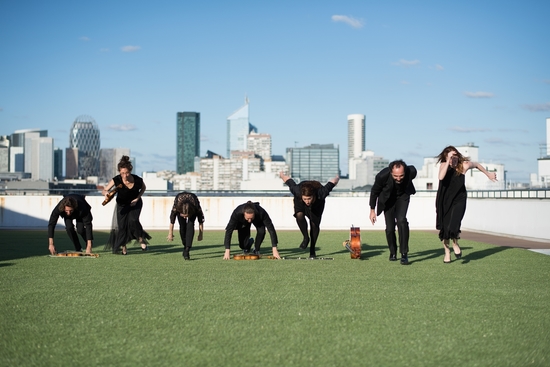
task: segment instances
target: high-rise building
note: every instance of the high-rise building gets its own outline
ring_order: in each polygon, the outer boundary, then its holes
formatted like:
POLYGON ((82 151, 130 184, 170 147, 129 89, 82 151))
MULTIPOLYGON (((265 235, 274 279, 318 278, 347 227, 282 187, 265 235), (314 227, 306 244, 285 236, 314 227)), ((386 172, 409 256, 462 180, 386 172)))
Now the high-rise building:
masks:
POLYGON ((211 152, 207 152, 207 157, 200 159, 200 181, 199 185, 201 190, 241 190, 241 184, 243 180, 249 180, 249 173, 260 172, 260 158, 256 157, 253 152, 241 151, 233 151, 230 159, 224 158, 211 152))
MULTIPOLYGON (((16 172, 25 172, 30 173, 32 164, 32 139, 42 137, 47 137, 47 130, 31 129, 16 130, 11 136, 10 143, 11 147, 22 147, 22 156, 17 157, 17 161, 23 163, 16 167, 16 172)), ((16 149, 17 152, 21 150, 16 149)))
POLYGON ((271 159, 272 151, 272 140, 270 134, 259 134, 254 132, 249 134, 247 138, 247 148, 246 150, 254 152, 256 155, 260 156, 263 160, 267 160, 271 159))
POLYGON ((9 157, 10 141, 8 137, 9 136, 0 136, 0 172, 9 172, 9 157))
POLYGON ((10 153, 9 162, 9 172, 15 173, 16 172, 24 172, 24 148, 22 147, 10 146, 9 155, 10 153))
POLYGON ((55 148, 54 151, 54 171, 53 173, 55 178, 59 179, 60 181, 63 177, 63 150, 60 148, 55 148))
MULTIPOLYGON (((348 172, 353 171, 351 166, 353 158, 361 157, 362 152, 366 150, 365 145, 365 114, 351 114, 347 116, 348 120, 348 163, 349 167, 348 172)), ((352 179, 351 175, 349 179, 352 179)))
POLYGON ((287 148, 286 153, 286 161, 290 170, 290 176, 300 181, 309 180, 316 180, 323 183, 340 174, 339 163, 339 148, 333 144, 313 144, 303 148, 287 148))
POLYGON ((247 136, 253 132, 257 133, 257 128, 250 123, 249 118, 249 103, 248 98, 245 98, 245 105, 240 108, 227 118, 227 157, 229 157, 232 151, 247 151, 247 136))
MULTIPOLYGON (((130 156, 130 148, 110 148, 108 149, 100 149, 99 160, 100 169, 99 176, 100 181, 108 182, 112 178, 119 174, 118 171, 118 164, 123 155, 130 156)), ((134 163, 133 159, 131 163, 134 163)))
POLYGON ((189 172, 194 172, 195 168, 195 157, 200 157, 200 113, 194 112, 177 112, 176 137, 176 145, 177 149, 176 166, 177 164, 176 170, 178 174, 183 174, 189 172))
POLYGON ((74 179, 79 177, 78 166, 78 149, 76 148, 66 148, 65 155, 66 160, 65 177, 67 178, 74 179))
MULTIPOLYGON (((89 176, 99 176, 99 161, 100 139, 100 132, 95 121, 91 116, 81 115, 76 118, 71 127, 69 139, 69 149, 78 149, 77 158, 78 156, 77 165, 78 177, 85 178, 89 176)), ((69 177, 69 161, 75 157, 69 157, 68 153, 66 157, 67 161, 67 177, 69 177)))
POLYGON ((32 180, 51 181, 54 177, 53 173, 54 167, 53 156, 54 146, 53 138, 49 137, 39 137, 31 139, 32 149, 32 154, 30 171, 32 180))

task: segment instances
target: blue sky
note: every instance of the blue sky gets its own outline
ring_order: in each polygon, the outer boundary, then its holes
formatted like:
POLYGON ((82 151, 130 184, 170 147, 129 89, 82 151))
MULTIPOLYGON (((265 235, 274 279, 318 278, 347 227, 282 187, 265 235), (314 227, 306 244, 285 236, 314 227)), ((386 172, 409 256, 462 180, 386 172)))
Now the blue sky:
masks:
POLYGON ((80 115, 92 115, 101 130, 101 148, 128 147, 136 160, 136 172, 168 169, 175 170, 175 123, 177 111, 201 112, 201 155, 210 150, 224 155, 226 150, 226 118, 250 99, 250 119, 260 132, 272 134, 273 154, 283 156, 287 147, 335 143, 340 147, 342 173, 347 173, 347 114, 366 114, 366 148, 390 160, 401 158, 420 167, 424 157, 437 155, 447 144, 458 145, 472 142, 480 147, 480 160, 505 164, 510 181, 528 182, 530 173, 536 173, 541 144, 546 144, 546 118, 550 116, 550 1, 515 0, 511 1, 242 1, 54 1, 0 0, 0 135, 8 135, 17 129, 34 128, 47 129, 58 148, 67 148, 71 123, 80 115))

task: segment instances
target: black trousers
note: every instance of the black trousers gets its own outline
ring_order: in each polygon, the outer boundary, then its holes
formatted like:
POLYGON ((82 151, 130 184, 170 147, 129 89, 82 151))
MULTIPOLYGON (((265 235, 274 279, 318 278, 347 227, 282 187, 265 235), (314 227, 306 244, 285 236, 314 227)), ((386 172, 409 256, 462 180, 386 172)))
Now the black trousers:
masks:
POLYGON ((390 199, 385 208, 384 213, 386 228, 385 230, 387 242, 391 255, 396 255, 397 251, 397 243, 395 229, 397 227, 399 238, 399 252, 402 254, 407 254, 409 250, 408 244, 409 240, 409 225, 406 217, 410 200, 410 195, 405 194, 390 199))
POLYGON ((85 245, 87 244, 86 229, 85 225, 82 221, 76 220, 76 230, 72 219, 65 218, 64 222, 65 222, 66 231, 70 239, 74 246, 76 251, 81 251, 82 249, 77 233, 81 236, 85 243, 85 245))
MULTIPOLYGON (((250 237, 251 233, 251 223, 247 223, 242 227, 237 230, 238 234, 239 247, 244 248, 247 244, 247 242, 250 237)), ((256 227, 256 235, 254 243, 254 247, 256 251, 259 251, 265 237, 266 233, 266 229, 265 225, 260 227, 256 227)))
POLYGON ((180 215, 177 216, 179 227, 179 231, 181 240, 184 247, 191 248, 193 242, 195 230, 195 222, 196 216, 185 218, 180 215))

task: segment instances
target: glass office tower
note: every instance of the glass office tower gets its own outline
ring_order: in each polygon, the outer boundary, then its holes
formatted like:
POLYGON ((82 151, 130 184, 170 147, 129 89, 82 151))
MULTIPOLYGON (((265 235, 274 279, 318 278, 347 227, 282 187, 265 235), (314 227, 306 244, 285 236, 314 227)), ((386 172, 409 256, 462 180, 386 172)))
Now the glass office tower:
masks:
POLYGON ((249 103, 247 97, 245 100, 245 105, 240 108, 227 118, 227 157, 230 157, 232 151, 247 151, 247 137, 251 132, 257 133, 257 128, 249 123, 249 103))
POLYGON ((194 172, 195 158, 200 156, 200 113, 192 112, 177 112, 176 140, 177 153, 176 162, 176 170, 178 174, 184 174, 188 172, 194 172))
POLYGON ((303 148, 287 148, 287 161, 290 171, 290 176, 298 181, 314 180, 325 183, 332 178, 340 174, 339 163, 339 148, 333 144, 313 144, 303 148))
MULTIPOLYGON (((99 176, 99 161, 100 139, 100 132, 95 121, 91 116, 81 115, 75 119, 71 127, 69 139, 69 149, 77 149, 77 166, 78 176, 84 178, 91 176, 99 176)), ((69 174, 69 156, 67 156, 67 176, 71 176, 69 174)))

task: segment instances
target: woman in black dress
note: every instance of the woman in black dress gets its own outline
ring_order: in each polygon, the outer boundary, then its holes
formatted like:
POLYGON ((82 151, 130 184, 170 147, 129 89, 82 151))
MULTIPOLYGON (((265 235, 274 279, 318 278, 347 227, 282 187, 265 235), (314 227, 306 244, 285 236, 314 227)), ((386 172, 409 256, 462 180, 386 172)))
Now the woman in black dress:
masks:
POLYGON ((195 194, 188 192, 182 192, 176 195, 170 217, 169 233, 167 237, 168 241, 173 241, 173 231, 176 218, 177 217, 179 225, 179 231, 181 240, 184 247, 183 256, 185 260, 190 260, 189 252, 192 246, 195 230, 195 220, 198 219, 199 227, 198 241, 202 241, 203 235, 203 231, 204 215, 199 200, 195 194))
POLYGON ((311 239, 310 252, 310 258, 316 258, 316 244, 320 231, 320 224, 325 205, 325 200, 339 181, 338 175, 324 185, 317 181, 303 181, 298 184, 290 177, 280 172, 280 177, 289 188, 294 197, 294 215, 298 226, 303 236, 303 240, 299 247, 305 251, 311 239), (308 235, 308 225, 305 217, 309 218, 310 226, 310 235, 308 235))
POLYGON ((451 257, 449 244, 452 239, 453 251, 457 259, 461 259, 462 253, 459 244, 461 222, 465 213, 467 197, 465 183, 465 174, 469 169, 476 168, 482 172, 492 181, 497 181, 496 176, 496 172, 489 172, 481 165, 477 162, 470 161, 469 157, 465 157, 453 146, 447 146, 437 157, 437 163, 440 163, 439 174, 439 185, 436 200, 436 227, 439 231, 439 237, 443 244, 445 252, 444 263, 451 263, 451 257))
POLYGON ((120 248, 123 255, 127 255, 127 249, 126 244, 133 240, 135 240, 140 243, 142 251, 148 251, 148 244, 147 240, 151 238, 149 234, 144 231, 139 219, 143 204, 141 197, 147 188, 142 178, 131 173, 133 167, 128 156, 122 156, 118 166, 119 175, 115 176, 107 185, 102 192, 106 198, 111 188, 118 187, 116 195, 116 211, 113 217, 113 224, 109 240, 106 247, 111 248, 113 253, 118 253, 120 248))

